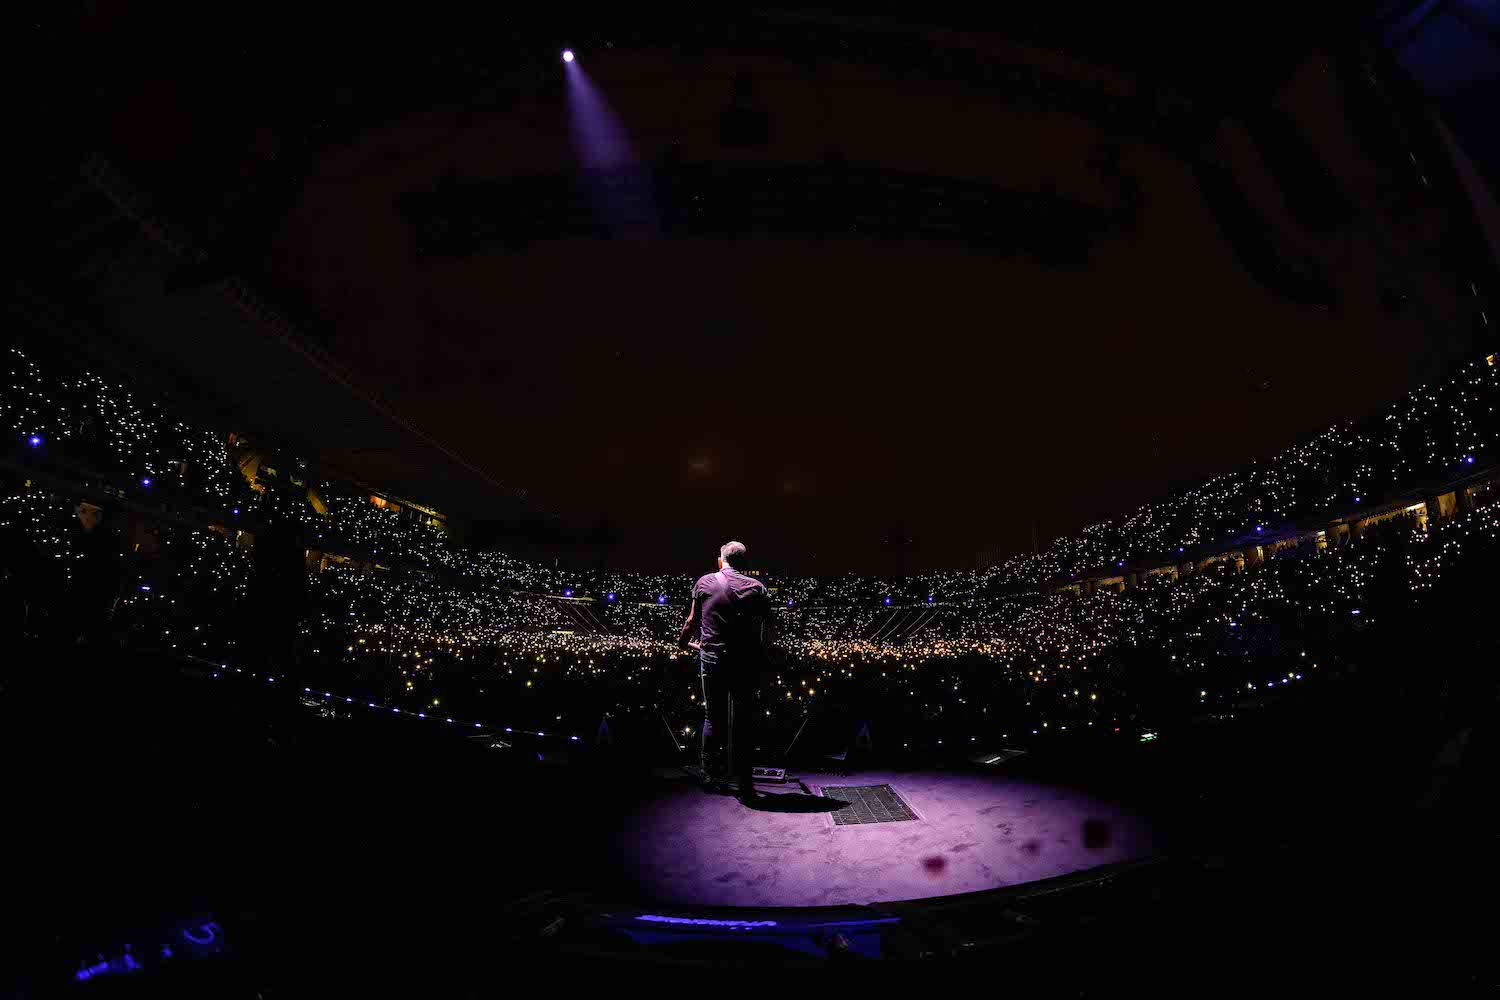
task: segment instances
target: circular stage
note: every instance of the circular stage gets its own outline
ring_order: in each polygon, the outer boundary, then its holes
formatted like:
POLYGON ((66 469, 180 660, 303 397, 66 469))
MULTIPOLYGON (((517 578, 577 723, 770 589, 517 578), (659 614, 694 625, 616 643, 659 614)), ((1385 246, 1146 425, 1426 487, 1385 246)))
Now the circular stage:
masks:
POLYGON ((643 896, 659 902, 705 906, 778 907, 861 905, 946 896, 1012 886, 1151 855, 1150 827, 1138 815, 1071 789, 977 772, 869 772, 849 776, 813 775, 801 779, 811 795, 797 785, 759 785, 759 799, 752 808, 730 797, 707 794, 690 782, 676 783, 625 819, 617 846, 622 867, 637 880, 643 896))

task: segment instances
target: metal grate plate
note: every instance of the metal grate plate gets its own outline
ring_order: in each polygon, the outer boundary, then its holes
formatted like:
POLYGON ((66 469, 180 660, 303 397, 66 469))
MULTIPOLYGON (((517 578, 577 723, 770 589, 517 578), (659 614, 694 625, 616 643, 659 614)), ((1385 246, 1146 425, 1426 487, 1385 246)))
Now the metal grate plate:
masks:
POLYGON ((825 787, 821 789, 823 796, 851 804, 831 812, 834 825, 860 825, 917 820, 917 816, 889 784, 868 786, 825 787))

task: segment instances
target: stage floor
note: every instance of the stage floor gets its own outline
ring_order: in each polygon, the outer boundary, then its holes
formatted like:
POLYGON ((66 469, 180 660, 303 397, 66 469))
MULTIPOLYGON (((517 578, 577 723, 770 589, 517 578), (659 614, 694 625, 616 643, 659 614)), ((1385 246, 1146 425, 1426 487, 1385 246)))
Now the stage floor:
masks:
POLYGON ((796 786, 759 785, 760 800, 753 809, 732 798, 705 794, 689 781, 664 785, 663 793, 626 818, 617 843, 619 861, 646 897, 660 902, 718 906, 822 906, 876 903, 945 896, 1010 886, 1146 856, 1153 852, 1150 828, 1140 816, 1074 790, 983 773, 926 771, 918 772, 858 772, 849 777, 803 776, 813 798, 796 786), (822 787, 891 785, 918 818, 895 822, 836 825, 830 815, 836 801, 820 797, 822 787))

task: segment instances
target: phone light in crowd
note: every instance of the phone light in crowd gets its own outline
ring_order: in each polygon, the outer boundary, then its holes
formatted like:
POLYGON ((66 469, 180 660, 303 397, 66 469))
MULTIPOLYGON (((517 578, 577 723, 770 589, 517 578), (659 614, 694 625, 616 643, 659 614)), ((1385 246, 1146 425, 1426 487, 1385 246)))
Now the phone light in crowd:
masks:
POLYGON ((151 477, 143 477, 141 481, 141 485, 145 487, 150 487, 152 483, 151 477))
POLYGON ((1259 533, 1263 531, 1263 526, 1257 524, 1256 529, 1255 529, 1257 533, 1259 533))
POLYGON ((667 600, 666 595, 659 595, 657 601, 658 604, 665 604, 667 600))
POLYGON ((31 435, 28 440, 30 445, 33 447, 39 447, 42 443, 42 438, 38 435, 31 435))
POLYGON ((890 605, 891 603, 891 598, 889 597, 885 597, 884 600, 884 604, 886 605, 890 605))
POLYGON ((236 516, 240 514, 240 509, 236 507, 232 509, 232 514, 236 516))
POLYGON ((934 595, 929 595, 927 599, 928 603, 933 603, 934 601, 934 595))
POLYGON ((613 592, 609 592, 607 596, 608 601, 613 602, 616 598, 616 594, 613 592))
POLYGON ((575 57, 574 52, 570 49, 564 49, 561 55, 562 61, 566 63, 572 63, 575 57))
POLYGON ((793 600, 789 599, 787 603, 788 608, 793 606, 793 600))
POLYGON ((566 589, 564 595, 566 597, 572 597, 574 593, 572 589, 566 589))

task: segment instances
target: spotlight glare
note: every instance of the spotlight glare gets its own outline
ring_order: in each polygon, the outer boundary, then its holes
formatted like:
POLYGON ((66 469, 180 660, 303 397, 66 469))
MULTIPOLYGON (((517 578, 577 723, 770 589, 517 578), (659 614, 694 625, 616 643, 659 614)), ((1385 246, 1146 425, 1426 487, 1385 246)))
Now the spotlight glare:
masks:
POLYGON ((562 53, 562 60, 566 63, 572 63, 574 60, 574 52, 570 49, 565 49, 562 53))

